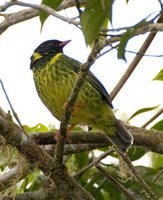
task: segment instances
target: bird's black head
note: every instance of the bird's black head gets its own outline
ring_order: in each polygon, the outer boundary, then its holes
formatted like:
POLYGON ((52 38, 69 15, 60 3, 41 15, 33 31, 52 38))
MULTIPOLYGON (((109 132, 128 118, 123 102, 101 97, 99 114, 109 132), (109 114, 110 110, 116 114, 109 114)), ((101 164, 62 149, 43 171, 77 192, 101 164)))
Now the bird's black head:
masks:
POLYGON ((53 40, 49 40, 47 41, 46 41, 42 43, 36 48, 34 52, 36 52, 42 54, 47 54, 52 52, 57 53, 62 53, 63 51, 63 47, 71 41, 69 40, 65 41, 53 40))
POLYGON ((54 55, 58 53, 63 53, 63 47, 68 44, 71 40, 64 41, 54 40, 49 40, 47 41, 46 41, 40 44, 34 51, 33 55, 31 57, 31 62, 30 69, 32 69, 34 65, 34 63, 44 56, 49 55, 47 54, 52 54, 54 55))

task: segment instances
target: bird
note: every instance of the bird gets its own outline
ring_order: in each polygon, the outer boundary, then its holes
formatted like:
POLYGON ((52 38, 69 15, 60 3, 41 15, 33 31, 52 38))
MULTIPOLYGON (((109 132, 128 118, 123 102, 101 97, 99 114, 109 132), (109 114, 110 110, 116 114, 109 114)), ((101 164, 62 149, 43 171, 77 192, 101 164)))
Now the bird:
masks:
MULTIPOLYGON (((34 51, 31 57, 30 69, 33 71, 33 77, 37 93, 43 103, 55 118, 61 121, 64 113, 66 103, 69 97, 80 72, 82 65, 80 62, 64 54, 63 49, 71 40, 62 41, 53 39, 42 42, 34 51)), ((133 137, 116 117, 113 111, 113 106, 109 95, 107 91, 100 81, 96 77, 93 73, 89 70, 88 74, 75 102, 72 113, 70 117, 69 123, 72 127, 78 124, 81 125, 86 125, 94 128, 104 134, 115 147, 119 151, 123 153, 126 152, 129 147, 132 146, 133 141, 133 137)))

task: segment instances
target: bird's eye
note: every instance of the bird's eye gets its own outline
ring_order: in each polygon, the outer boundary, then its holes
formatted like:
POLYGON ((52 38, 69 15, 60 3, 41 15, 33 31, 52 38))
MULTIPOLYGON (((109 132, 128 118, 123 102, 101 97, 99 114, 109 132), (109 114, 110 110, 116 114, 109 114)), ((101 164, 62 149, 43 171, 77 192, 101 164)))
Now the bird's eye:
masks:
POLYGON ((47 55, 49 53, 46 51, 42 54, 47 55))

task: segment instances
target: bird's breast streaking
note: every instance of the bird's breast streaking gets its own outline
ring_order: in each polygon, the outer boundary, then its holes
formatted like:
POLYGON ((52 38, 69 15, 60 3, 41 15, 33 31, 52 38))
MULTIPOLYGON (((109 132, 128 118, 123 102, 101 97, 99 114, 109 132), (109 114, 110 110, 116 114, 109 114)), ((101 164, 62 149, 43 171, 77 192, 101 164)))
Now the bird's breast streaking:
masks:
MULTIPOLYGON (((35 85, 39 96, 42 101, 52 114, 59 120, 61 120, 64 113, 64 106, 68 99, 75 84, 78 77, 78 74, 82 65, 81 63, 63 54, 63 48, 69 41, 62 42, 57 40, 50 40, 43 43, 37 47, 33 54, 31 58, 31 68, 33 72, 35 85)), ((113 144, 121 151, 126 150, 131 144, 133 140, 132 136, 128 133, 126 129, 121 125, 115 117, 112 108, 112 104, 109 96, 106 90, 99 80, 90 72, 89 72, 76 100, 71 117, 69 123, 72 124, 82 124, 89 125, 106 133, 113 144)))

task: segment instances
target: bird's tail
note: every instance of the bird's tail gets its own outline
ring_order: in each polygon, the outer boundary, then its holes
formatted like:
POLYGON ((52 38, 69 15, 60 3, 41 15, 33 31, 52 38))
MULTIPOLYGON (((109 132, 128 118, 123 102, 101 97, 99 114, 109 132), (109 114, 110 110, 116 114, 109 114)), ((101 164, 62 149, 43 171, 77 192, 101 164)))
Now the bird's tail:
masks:
POLYGON ((115 145, 118 150, 124 153, 133 143, 133 137, 120 122, 117 119, 116 130, 116 134, 112 135, 109 135, 109 138, 111 142, 115 145))

